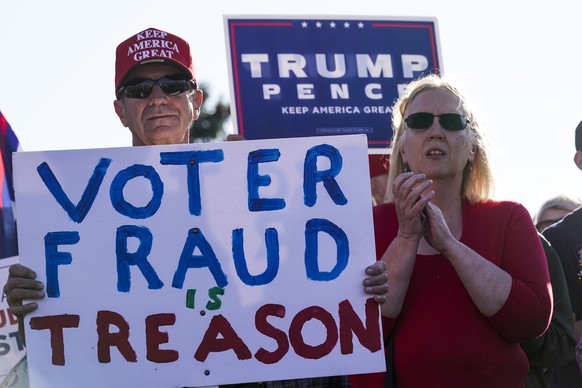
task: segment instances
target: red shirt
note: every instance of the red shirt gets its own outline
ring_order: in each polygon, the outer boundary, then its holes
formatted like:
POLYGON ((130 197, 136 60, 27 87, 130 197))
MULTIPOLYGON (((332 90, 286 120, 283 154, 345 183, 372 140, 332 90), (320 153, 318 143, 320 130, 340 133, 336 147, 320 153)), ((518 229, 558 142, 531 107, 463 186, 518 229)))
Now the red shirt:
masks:
MULTIPOLYGON (((488 318, 482 315, 474 304, 452 266, 443 255, 418 255, 401 313, 396 319, 383 318, 384 336, 394 333, 394 358, 398 387, 471 387, 522 387, 528 368, 528 361, 519 344, 521 340, 538 337, 549 325, 552 307, 551 288, 545 256, 536 230, 526 209, 518 203, 490 201, 474 204, 463 201, 463 231, 460 241, 513 276, 509 298, 497 314, 488 318)), ((398 222, 393 203, 374 207, 374 224, 378 260, 382 256, 398 232, 398 222)), ((353 387, 383 387, 383 376, 377 374, 352 376, 353 387)))

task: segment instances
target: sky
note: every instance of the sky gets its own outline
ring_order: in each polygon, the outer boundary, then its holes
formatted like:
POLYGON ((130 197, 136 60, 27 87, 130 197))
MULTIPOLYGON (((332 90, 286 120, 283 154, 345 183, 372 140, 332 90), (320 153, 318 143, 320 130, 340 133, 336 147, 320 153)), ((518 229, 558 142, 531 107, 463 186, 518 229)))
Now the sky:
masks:
POLYGON ((218 99, 228 102, 230 98, 223 15, 294 16, 340 16, 437 17, 443 73, 457 85, 469 99, 483 125, 490 147, 496 186, 495 199, 519 201, 534 215, 545 200, 561 193, 582 200, 582 173, 574 164, 574 130, 582 118, 582 79, 579 75, 582 62, 578 7, 575 2, 559 0, 551 3, 537 0, 472 2, 470 6, 459 0, 382 0, 298 0, 292 1, 252 0, 220 0, 210 1, 188 0, 104 0, 89 2, 67 0, 47 1, 0 0, 0 108, 18 137, 24 151, 122 147, 132 145, 129 131, 121 125, 113 109, 114 89, 114 55, 116 46, 131 35, 150 27, 162 29, 180 36, 190 42, 198 79, 208 84, 214 101, 218 99))

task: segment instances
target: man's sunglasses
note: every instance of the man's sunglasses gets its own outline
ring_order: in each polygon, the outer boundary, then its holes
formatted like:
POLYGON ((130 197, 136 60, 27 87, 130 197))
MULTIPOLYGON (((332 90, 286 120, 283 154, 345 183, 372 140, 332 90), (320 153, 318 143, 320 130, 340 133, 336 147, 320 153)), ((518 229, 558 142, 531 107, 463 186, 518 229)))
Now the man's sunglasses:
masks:
POLYGON ((165 94, 172 96, 179 94, 191 89, 196 90, 198 85, 192 80, 168 76, 155 80, 144 78, 132 79, 120 87, 117 93, 117 98, 119 99, 123 96, 134 99, 144 99, 149 97, 153 90, 154 86, 158 85, 165 94))
POLYGON ((439 117, 439 122, 442 128, 446 130, 457 131, 465 129, 469 121, 466 116, 455 113, 445 113, 438 115, 426 112, 417 112, 409 115, 405 120, 406 123, 409 128, 417 130, 424 130, 430 128, 432 125, 435 117, 439 117))

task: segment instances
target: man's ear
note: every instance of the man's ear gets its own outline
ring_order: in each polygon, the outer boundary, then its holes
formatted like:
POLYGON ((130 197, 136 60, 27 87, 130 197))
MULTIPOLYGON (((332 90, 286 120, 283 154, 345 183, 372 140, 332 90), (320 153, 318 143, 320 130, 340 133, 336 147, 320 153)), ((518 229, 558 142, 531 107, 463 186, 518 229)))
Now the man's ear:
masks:
POLYGON ((124 127, 128 127, 125 115, 125 111, 123 103, 119 100, 114 100, 113 102, 115 111, 124 127))
POLYGON ((198 90, 193 93, 192 99, 194 118, 192 119, 196 120, 199 118, 203 101, 203 94, 202 90, 198 90))
POLYGON ((574 156, 574 161, 578 168, 582 171, 582 151, 577 151, 574 156))

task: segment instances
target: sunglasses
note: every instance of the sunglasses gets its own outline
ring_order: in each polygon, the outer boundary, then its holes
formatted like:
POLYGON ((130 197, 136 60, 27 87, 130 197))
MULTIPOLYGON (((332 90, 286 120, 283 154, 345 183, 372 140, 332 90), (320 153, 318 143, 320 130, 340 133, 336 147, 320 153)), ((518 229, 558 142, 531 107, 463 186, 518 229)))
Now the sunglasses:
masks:
POLYGON ((469 122, 466 116, 455 113, 445 113, 438 115, 426 112, 417 112, 409 115, 405 120, 406 123, 409 128, 417 130, 424 130, 429 128, 432 126, 435 117, 439 117, 439 122, 442 128, 446 130, 457 131, 464 130, 469 122))
POLYGON ((134 99, 144 99, 149 97, 153 90, 154 86, 158 85, 163 92, 167 95, 172 96, 179 94, 191 89, 196 90, 198 85, 192 80, 185 79, 180 77, 165 76, 156 80, 144 78, 132 79, 120 87, 117 93, 118 100, 123 96, 134 99))
POLYGON ((561 218, 557 219, 551 219, 540 221, 535 225, 536 229, 540 232, 541 232, 545 229, 561 220, 561 218))

